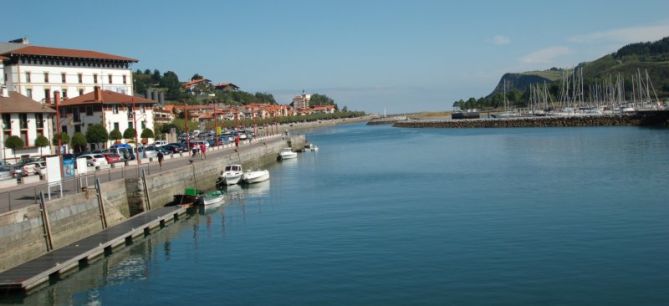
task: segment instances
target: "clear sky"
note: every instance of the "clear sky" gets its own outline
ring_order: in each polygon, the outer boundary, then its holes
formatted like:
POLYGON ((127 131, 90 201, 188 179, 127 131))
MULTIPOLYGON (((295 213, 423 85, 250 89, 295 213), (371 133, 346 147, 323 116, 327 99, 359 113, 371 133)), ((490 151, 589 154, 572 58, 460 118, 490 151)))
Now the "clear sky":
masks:
POLYGON ((0 39, 5 41, 26 35, 34 45, 95 50, 140 59, 133 69, 158 69, 162 72, 173 70, 183 81, 198 72, 215 82, 233 82, 246 91, 272 92, 280 103, 288 103, 291 97, 303 91, 321 93, 333 97, 340 106, 372 112, 400 112, 448 109, 456 99, 488 95, 503 73, 573 66, 580 62, 593 60, 628 43, 655 40, 669 35, 669 1, 570 1, 517 1, 377 0, 159 1, 65 1, 1 0, 0 39))

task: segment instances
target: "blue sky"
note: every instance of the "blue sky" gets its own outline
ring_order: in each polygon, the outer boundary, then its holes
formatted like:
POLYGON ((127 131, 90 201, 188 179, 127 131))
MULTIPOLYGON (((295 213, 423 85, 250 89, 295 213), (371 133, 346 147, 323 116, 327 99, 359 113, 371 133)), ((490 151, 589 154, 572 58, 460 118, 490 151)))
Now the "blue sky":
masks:
POLYGON ((669 1, 426 1, 325 0, 313 1, 124 1, 4 1, 0 39, 5 40, 26 36, 36 45, 95 50, 137 58, 141 61, 132 68, 173 70, 184 80, 198 72, 216 82, 227 81, 237 84, 247 91, 271 92, 282 104, 303 90, 330 95, 342 106, 372 112, 400 112, 449 109, 455 99, 488 95, 503 73, 572 66, 580 62, 593 60, 628 43, 653 40, 669 35, 669 1))

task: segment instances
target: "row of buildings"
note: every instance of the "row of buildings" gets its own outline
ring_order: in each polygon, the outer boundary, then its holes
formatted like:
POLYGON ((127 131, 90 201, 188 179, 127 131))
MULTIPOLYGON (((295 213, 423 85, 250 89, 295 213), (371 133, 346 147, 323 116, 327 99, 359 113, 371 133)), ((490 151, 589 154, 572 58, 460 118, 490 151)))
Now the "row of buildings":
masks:
MULTIPOLYGON (((139 134, 144 129, 154 130, 154 123, 164 123, 173 120, 176 113, 188 110, 192 120, 234 120, 250 118, 269 118, 282 116, 303 115, 319 112, 331 113, 335 111, 334 106, 309 107, 309 95, 301 95, 294 97, 292 106, 255 103, 243 106, 207 105, 188 106, 178 105, 157 105, 156 96, 144 97, 136 96, 133 89, 133 77, 131 65, 137 63, 137 59, 94 51, 47 47, 31 45, 25 38, 0 44, 0 113, 2 117, 2 132, 0 136, 0 157, 4 160, 17 158, 22 155, 53 154, 57 148, 51 147, 37 148, 34 141, 40 134, 51 140, 59 130, 71 136, 78 132, 85 133, 92 124, 102 124, 109 132, 117 128, 121 133, 132 126, 139 134), (20 136, 26 147, 15 152, 5 147, 5 139, 11 136, 20 136)), ((226 90, 238 90, 237 84, 221 83, 212 86, 226 90)), ((211 82, 206 79, 183 84, 184 90, 194 90, 198 82, 211 82)))

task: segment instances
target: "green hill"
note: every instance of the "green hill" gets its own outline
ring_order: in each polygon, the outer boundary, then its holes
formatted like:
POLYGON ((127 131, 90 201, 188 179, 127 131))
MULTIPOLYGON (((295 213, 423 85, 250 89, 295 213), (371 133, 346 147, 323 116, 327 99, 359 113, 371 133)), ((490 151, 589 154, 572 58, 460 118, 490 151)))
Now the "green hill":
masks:
MULTIPOLYGON (((601 84, 602 80, 609 78, 615 78, 619 74, 624 78, 625 90, 628 96, 632 93, 632 77, 637 76, 640 71, 644 78, 647 71, 656 93, 659 99, 664 100, 669 99, 669 36, 660 40, 653 42, 638 43, 626 45, 617 51, 590 62, 579 63, 575 69, 582 68, 585 97, 589 95, 589 86, 593 84, 601 84)), ((544 71, 534 71, 519 73, 507 73, 503 75, 498 84, 486 98, 455 101, 454 106, 475 107, 479 108, 486 107, 499 107, 502 99, 503 85, 506 81, 507 99, 513 104, 519 106, 526 105, 528 98, 528 87, 533 84, 548 84, 553 99, 557 99, 562 77, 571 73, 571 69, 552 68, 544 71)))

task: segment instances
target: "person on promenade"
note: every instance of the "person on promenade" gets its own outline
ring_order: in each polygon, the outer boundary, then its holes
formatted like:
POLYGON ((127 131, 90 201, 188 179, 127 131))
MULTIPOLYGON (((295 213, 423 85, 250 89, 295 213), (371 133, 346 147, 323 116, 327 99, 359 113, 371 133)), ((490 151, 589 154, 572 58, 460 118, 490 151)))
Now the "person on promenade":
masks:
POLYGON ((240 140, 239 135, 236 135, 234 140, 235 142, 235 147, 238 148, 239 146, 239 144, 240 140))
POLYGON ((159 163, 159 167, 162 168, 162 164, 164 157, 163 153, 161 152, 163 151, 159 151, 157 155, 158 161, 159 163))
POLYGON ((206 145, 203 143, 200 144, 200 149, 201 159, 206 159, 206 145))

